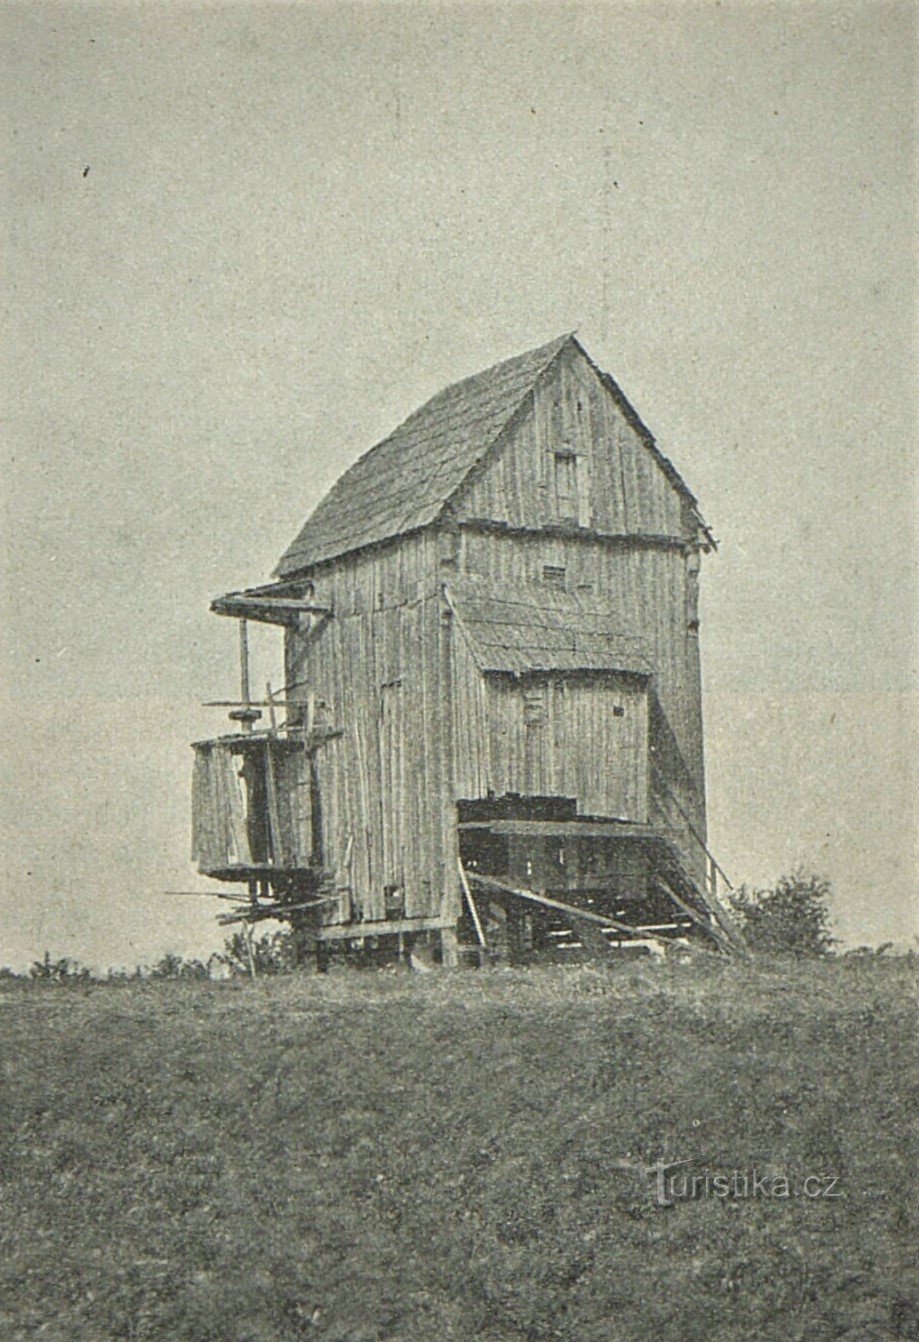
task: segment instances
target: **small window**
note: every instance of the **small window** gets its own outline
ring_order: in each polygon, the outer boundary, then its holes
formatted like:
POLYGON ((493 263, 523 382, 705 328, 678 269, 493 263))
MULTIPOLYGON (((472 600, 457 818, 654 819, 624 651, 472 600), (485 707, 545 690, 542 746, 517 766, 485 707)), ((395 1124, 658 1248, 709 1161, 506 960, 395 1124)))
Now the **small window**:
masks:
POLYGON ((623 717, 625 712, 623 705, 614 705, 612 709, 612 713, 614 717, 623 717))
POLYGON ((579 518, 577 460, 575 454, 569 451, 559 451, 554 454, 554 475, 556 506, 559 520, 577 523, 579 518))
POLYGON ((540 727, 545 725, 547 714, 546 692, 544 688, 538 688, 529 691, 525 691, 523 697, 523 715, 525 727, 540 727))
POLYGON ((544 565, 542 571, 543 575, 543 579, 547 586, 559 591, 566 591, 566 568, 562 566, 552 565, 544 565))

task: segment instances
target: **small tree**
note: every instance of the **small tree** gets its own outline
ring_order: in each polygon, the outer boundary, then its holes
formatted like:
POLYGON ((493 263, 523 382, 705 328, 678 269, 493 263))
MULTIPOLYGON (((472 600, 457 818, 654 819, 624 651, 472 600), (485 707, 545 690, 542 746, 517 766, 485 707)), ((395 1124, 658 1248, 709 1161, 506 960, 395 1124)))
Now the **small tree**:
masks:
POLYGON ((790 874, 780 877, 774 889, 750 890, 745 885, 731 895, 731 905, 741 924, 744 935, 752 951, 789 955, 801 958, 818 958, 830 954, 837 940, 830 933, 829 903, 832 897, 832 889, 828 880, 815 874, 807 874, 800 867, 790 874))

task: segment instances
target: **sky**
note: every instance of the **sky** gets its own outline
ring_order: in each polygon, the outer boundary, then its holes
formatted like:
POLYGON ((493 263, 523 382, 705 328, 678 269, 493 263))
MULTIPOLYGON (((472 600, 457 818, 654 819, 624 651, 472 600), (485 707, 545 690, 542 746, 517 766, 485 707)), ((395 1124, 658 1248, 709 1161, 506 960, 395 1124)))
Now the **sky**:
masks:
MULTIPOLYGON (((219 948, 212 901, 164 893, 207 888, 189 864, 190 741, 225 727, 204 701, 237 693, 236 624, 207 612, 213 595, 264 581, 314 505, 346 466, 440 387, 570 329, 617 380, 700 499, 721 548, 703 564, 702 637, 711 846, 734 881, 762 887, 799 864, 832 880, 836 929, 847 944, 909 941, 917 933, 916 214, 916 17, 911 5, 823 3, 57 5, 2 5, 4 359, 3 793, 0 964, 24 965, 47 949, 102 968, 219 948)), ((280 678, 280 631, 257 630, 254 682, 280 678)))

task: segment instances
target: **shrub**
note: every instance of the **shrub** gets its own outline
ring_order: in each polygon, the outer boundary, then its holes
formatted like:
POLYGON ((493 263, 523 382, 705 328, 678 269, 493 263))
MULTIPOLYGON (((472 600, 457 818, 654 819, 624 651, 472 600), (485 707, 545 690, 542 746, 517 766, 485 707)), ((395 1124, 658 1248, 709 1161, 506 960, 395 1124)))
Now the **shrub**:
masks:
POLYGON ((86 983, 92 978, 91 971, 79 962, 68 957, 52 960, 50 952, 46 950, 42 959, 33 962, 29 970, 29 976, 33 981, 60 983, 86 983))
POLYGON ((167 953, 150 969, 150 977, 154 979, 169 980, 207 979, 209 974, 207 965, 196 959, 188 960, 174 953, 167 953))
POLYGON ((225 958, 232 968, 246 973, 250 973, 250 963, 254 964, 256 975, 269 975, 291 973, 297 968, 298 958, 293 936, 288 928, 272 933, 264 933, 260 936, 247 939, 245 931, 238 931, 225 941, 225 958))
POLYGON ((744 886, 731 895, 731 905, 750 948, 755 951, 788 955, 800 958, 818 958, 830 954, 837 940, 830 934, 829 904, 833 891, 828 880, 816 874, 806 874, 801 868, 780 878, 773 889, 751 890, 744 886))

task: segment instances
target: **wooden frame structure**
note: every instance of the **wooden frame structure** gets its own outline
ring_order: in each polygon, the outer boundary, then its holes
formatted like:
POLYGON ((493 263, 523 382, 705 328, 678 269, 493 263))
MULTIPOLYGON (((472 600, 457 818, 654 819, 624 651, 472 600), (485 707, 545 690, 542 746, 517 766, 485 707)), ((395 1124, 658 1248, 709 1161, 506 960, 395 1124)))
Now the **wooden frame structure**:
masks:
POLYGON ((336 947, 396 947, 404 953, 434 937, 445 964, 541 950, 704 943, 722 953, 743 948, 720 898, 725 878, 707 847, 699 657, 698 584, 701 557, 716 545, 693 496, 612 379, 598 369, 573 336, 566 336, 444 390, 343 474, 283 556, 274 582, 216 598, 211 610, 240 621, 240 700, 226 704, 237 731, 196 744, 195 849, 201 871, 249 891, 230 918, 287 917, 315 947, 321 964, 336 947), (251 620, 280 626, 285 640, 285 687, 255 702, 249 686, 247 624, 251 620))

